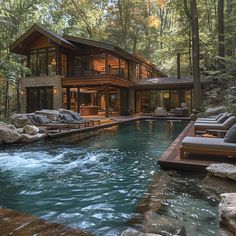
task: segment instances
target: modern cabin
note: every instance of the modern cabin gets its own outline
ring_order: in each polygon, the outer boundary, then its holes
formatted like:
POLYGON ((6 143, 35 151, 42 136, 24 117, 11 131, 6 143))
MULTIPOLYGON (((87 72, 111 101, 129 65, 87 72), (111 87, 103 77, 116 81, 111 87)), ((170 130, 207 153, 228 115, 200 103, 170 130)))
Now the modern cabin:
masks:
POLYGON ((180 106, 181 103, 186 102, 190 110, 192 107, 192 95, 193 81, 166 77, 155 65, 141 57, 127 52, 117 47, 104 43, 73 36, 65 35, 62 37, 43 28, 35 24, 25 33, 10 46, 10 51, 17 54, 24 55, 27 66, 30 70, 30 75, 22 79, 21 84, 21 112, 33 112, 40 109, 57 109, 62 108, 69 109, 80 112, 84 116, 103 114, 108 117, 111 114, 124 115, 133 114, 139 112, 145 112, 154 111, 156 107, 164 107, 168 110, 180 106))

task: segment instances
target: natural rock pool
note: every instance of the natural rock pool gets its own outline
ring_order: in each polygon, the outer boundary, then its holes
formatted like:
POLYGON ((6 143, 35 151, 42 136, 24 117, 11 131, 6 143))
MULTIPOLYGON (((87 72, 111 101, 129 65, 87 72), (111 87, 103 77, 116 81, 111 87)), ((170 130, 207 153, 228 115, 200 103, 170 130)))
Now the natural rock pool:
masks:
MULTIPOLYGON (((118 235, 128 226, 127 222, 136 215, 135 209, 146 192, 154 174, 161 171, 157 162, 159 158, 171 143, 186 126, 186 122, 174 122, 173 127, 169 121, 139 121, 124 125, 116 126, 105 130, 94 137, 72 144, 66 144, 67 138, 62 142, 43 142, 27 145, 1 148, 0 155, 0 206, 31 214, 49 221, 61 223, 76 228, 81 228, 96 235, 118 235)), ((201 176, 188 174, 174 174, 172 183, 166 187, 165 198, 159 213, 163 215, 167 215, 182 221, 188 235, 214 235, 217 222, 217 202, 201 188, 201 176)))

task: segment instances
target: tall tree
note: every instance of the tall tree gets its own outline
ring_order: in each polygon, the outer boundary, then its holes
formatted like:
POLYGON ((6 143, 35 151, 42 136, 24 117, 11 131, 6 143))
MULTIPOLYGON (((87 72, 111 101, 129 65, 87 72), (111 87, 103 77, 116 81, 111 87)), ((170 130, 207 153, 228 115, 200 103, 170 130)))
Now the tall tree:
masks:
POLYGON ((192 50, 193 66, 193 70, 194 90, 194 108, 198 109, 202 102, 202 92, 201 88, 200 71, 200 57, 199 38, 198 15, 197 6, 196 0, 190 0, 190 11, 189 9, 186 0, 182 0, 184 1, 184 7, 186 14, 190 21, 192 33, 192 50))
POLYGON ((225 68, 225 64, 224 59, 225 55, 224 36, 224 0, 218 0, 218 52, 219 58, 218 67, 220 70, 224 70, 225 68))

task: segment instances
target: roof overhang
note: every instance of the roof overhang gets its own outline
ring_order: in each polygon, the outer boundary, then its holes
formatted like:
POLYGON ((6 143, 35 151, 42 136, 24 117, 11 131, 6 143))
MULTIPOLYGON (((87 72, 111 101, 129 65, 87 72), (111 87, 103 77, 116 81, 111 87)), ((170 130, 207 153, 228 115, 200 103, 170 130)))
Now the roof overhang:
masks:
POLYGON ((49 39, 57 44, 72 50, 77 51, 78 51, 78 48, 74 45, 60 36, 49 31, 43 28, 36 24, 33 25, 33 26, 20 37, 14 42, 10 45, 10 52, 25 55, 27 54, 27 50, 28 46, 30 43, 35 41, 39 36, 43 35, 49 39))

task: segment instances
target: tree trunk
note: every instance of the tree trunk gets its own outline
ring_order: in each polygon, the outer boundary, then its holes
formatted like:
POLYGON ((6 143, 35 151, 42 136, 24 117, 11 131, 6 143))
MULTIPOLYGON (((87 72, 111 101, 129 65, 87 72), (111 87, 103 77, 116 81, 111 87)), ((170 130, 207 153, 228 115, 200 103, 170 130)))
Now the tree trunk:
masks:
POLYGON ((224 72, 225 68, 225 64, 224 59, 225 55, 224 38, 224 0, 218 0, 218 50, 219 50, 218 54, 220 58, 219 57, 218 65, 218 69, 223 70, 224 72))
POLYGON ((17 113, 20 113, 20 93, 19 89, 20 89, 19 83, 19 79, 17 79, 16 84, 16 109, 17 113))
MULTIPOLYGON (((228 35, 227 39, 226 40, 226 58, 227 56, 230 60, 231 59, 233 55, 233 39, 231 35, 232 29, 233 31, 232 26, 231 19, 233 11, 233 5, 232 0, 227 0, 227 15, 228 25, 226 25, 225 30, 228 35)), ((232 61, 228 60, 225 64, 227 73, 228 72, 231 72, 233 65, 232 61)))
POLYGON ((192 35, 192 54, 193 70, 194 90, 194 108, 197 109, 198 109, 202 102, 202 94, 200 76, 200 68, 199 64, 200 60, 199 37, 199 33, 198 20, 198 16, 196 0, 190 0, 191 23, 192 35))
POLYGON ((5 100, 4 104, 5 102, 4 107, 4 116, 7 117, 8 115, 8 100, 9 86, 9 82, 7 78, 6 80, 5 95, 5 100))

